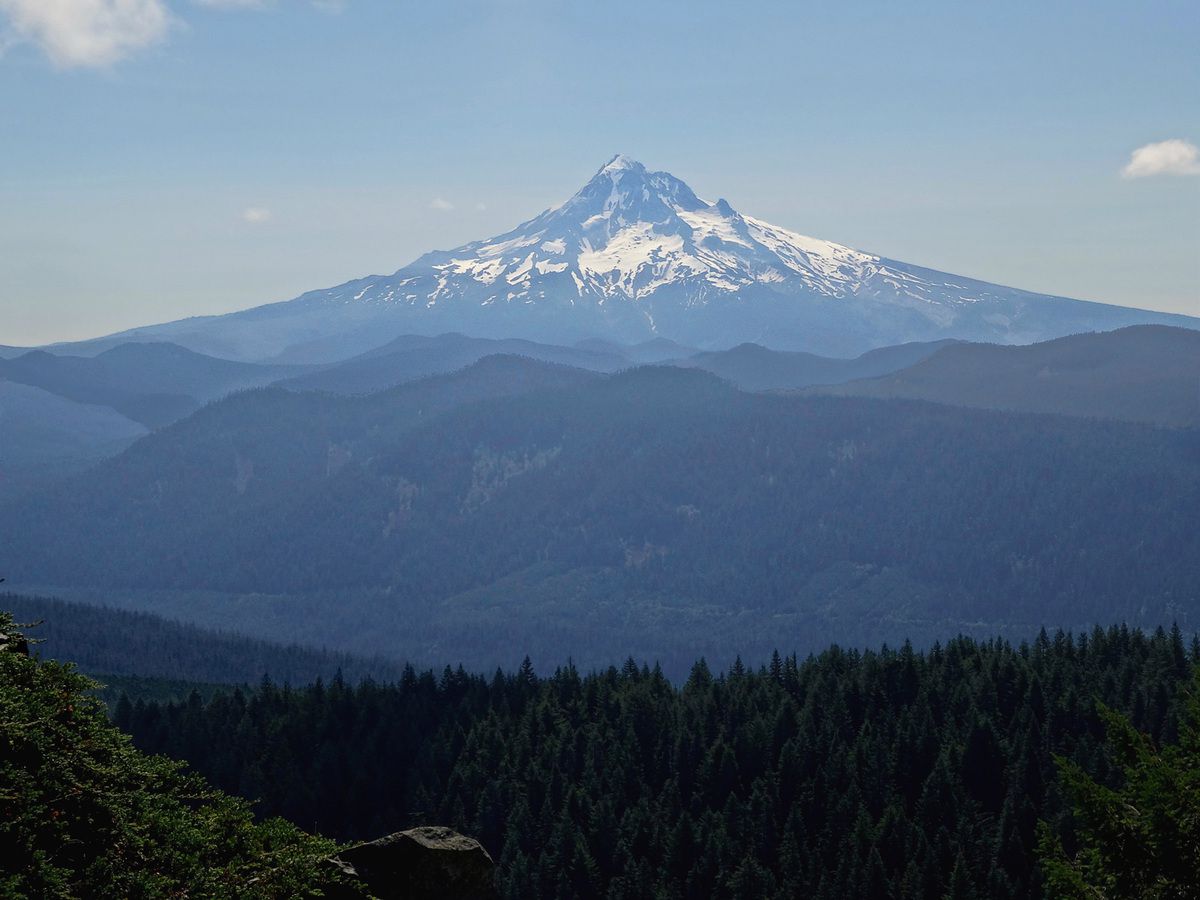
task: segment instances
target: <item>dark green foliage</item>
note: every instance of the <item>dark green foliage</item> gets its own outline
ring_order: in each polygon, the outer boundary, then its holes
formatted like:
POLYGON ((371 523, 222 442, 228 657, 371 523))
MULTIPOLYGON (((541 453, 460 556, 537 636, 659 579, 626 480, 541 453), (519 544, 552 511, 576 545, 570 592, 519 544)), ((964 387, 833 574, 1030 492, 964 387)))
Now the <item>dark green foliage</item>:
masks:
MULTIPOLYGON (((0 896, 19 898, 166 898, 283 898, 317 896, 334 881, 334 872, 322 861, 336 849, 332 842, 305 834, 277 818, 256 824, 246 803, 213 790, 199 776, 185 772, 181 763, 138 753, 127 736, 108 723, 101 704, 87 694, 95 685, 64 665, 0 651, 0 896)), ((12 618, 0 613, 0 630, 9 631, 12 618)))
POLYGON ((1108 708, 1101 708, 1114 764, 1121 768, 1120 784, 1113 788, 1098 781, 1074 760, 1058 760, 1073 809, 1077 852, 1068 857, 1062 842, 1048 826, 1041 829, 1039 849, 1051 893, 1062 900, 1177 900, 1200 897, 1200 676, 1188 698, 1179 744, 1158 748, 1150 738, 1138 732, 1128 718, 1108 708))
POLYGON ((361 658, 307 647, 279 645, 226 632, 209 631, 149 614, 61 601, 49 598, 0 594, 0 609, 9 610, 18 621, 39 622, 37 652, 45 659, 69 660, 107 684, 117 681, 113 676, 135 676, 190 682, 257 683, 265 674, 280 683, 305 684, 341 673, 347 680, 356 681, 366 677, 385 680, 398 679, 403 665, 386 660, 361 658))
POLYGON ((99 600, 118 589, 150 608, 262 636, 419 661, 511 666, 514 642, 544 668, 572 657, 590 668, 634 656, 659 660, 674 678, 701 653, 725 666, 733 653, 764 660, 775 645, 807 652, 837 641, 863 646, 910 637, 922 644, 958 631, 1024 636, 1044 623, 1075 627, 1116 619, 1151 626, 1195 610, 1200 564, 1200 432, 890 401, 738 393, 705 372, 649 367, 606 378, 523 360, 492 357, 461 373, 362 398, 266 391, 237 395, 151 436, 73 483, 8 506, 0 520, 0 564, 15 584, 74 586, 99 600))
POLYGON ((1053 764, 1059 754, 1107 783, 1114 772, 1094 698, 1128 713, 1158 741, 1173 741, 1179 732, 1178 693, 1193 669, 1179 634, 1114 628, 1073 638, 1059 633, 1019 647, 959 638, 920 654, 909 647, 865 653, 834 648, 805 661, 777 656, 759 670, 738 663, 717 676, 701 661, 682 686, 633 661, 584 677, 571 665, 539 679, 527 661, 516 674, 481 677, 446 668, 440 675, 407 671, 396 685, 325 683, 300 691, 271 686, 186 703, 125 703, 117 716, 141 747, 189 760, 216 784, 261 801, 261 810, 341 838, 371 837, 422 822, 446 823, 480 839, 498 861, 503 892, 510 898, 843 898, 1025 900, 1044 896, 1034 851, 1039 817, 1061 834, 1070 826, 1053 764))
POLYGON ((228 692, 231 683, 210 683, 185 681, 171 678, 111 675, 97 676, 100 687, 92 692, 110 708, 110 713, 118 709, 123 701, 127 703, 140 699, 150 701, 167 702, 187 700, 194 692, 206 701, 220 692, 228 692))

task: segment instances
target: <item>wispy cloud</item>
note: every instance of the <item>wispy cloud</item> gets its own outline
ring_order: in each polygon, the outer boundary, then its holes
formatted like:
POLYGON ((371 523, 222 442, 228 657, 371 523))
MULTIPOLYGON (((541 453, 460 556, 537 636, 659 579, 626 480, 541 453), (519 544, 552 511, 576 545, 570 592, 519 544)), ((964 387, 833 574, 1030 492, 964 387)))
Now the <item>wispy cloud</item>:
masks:
MULTIPOLYGON (((253 9, 277 6, 276 0, 191 0, 194 4, 205 7, 233 9, 253 9)), ((341 13, 346 7, 346 0, 309 0, 309 6, 322 12, 335 13, 341 13)))
POLYGON ((256 10, 261 7, 266 6, 266 0, 192 0, 192 2, 198 6, 214 6, 226 8, 229 10, 256 10))
POLYGON ((159 42, 165 38, 171 26, 172 18, 163 0, 0 0, 0 12, 9 20, 5 42, 26 41, 38 46, 57 65, 64 67, 101 67, 111 65, 138 50, 159 42))
MULTIPOLYGON (((177 20, 172 14, 165 0, 0 0, 0 54, 15 44, 28 43, 39 47, 55 65, 65 68, 109 66, 164 40, 177 20)), ((264 9, 277 6, 276 0, 190 0, 195 6, 234 10, 264 9)), ((309 0, 309 7, 328 13, 338 13, 346 8, 346 0, 309 0)))
POLYGON ((487 210, 486 203, 480 202, 475 205, 476 210, 481 212, 487 210))
POLYGON ((261 224, 267 222, 272 218, 272 214, 270 210, 262 207, 249 207, 244 210, 241 215, 242 220, 249 224, 261 224))
POLYGON ((236 9, 244 9, 261 8, 267 5, 267 0, 192 0, 192 2, 198 5, 208 7, 236 9))
POLYGON ((436 197, 430 202, 429 207, 431 209, 441 211, 449 211, 455 208, 453 204, 441 197, 436 197))
POLYGON ((1126 178, 1137 178, 1161 175, 1200 175, 1200 149, 1195 145, 1183 139, 1170 139, 1164 141, 1147 144, 1134 150, 1128 163, 1123 169, 1121 175, 1126 178))

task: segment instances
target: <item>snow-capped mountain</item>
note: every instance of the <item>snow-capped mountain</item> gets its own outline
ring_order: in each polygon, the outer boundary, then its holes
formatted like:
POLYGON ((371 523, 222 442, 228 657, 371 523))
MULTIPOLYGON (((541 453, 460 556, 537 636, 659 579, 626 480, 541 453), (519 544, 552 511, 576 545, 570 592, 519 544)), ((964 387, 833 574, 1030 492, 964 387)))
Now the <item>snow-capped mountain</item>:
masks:
POLYGON ((685 183, 666 172, 648 172, 642 164, 621 155, 612 158, 574 197, 503 235, 446 252, 429 254, 395 276, 372 281, 353 296, 356 302, 402 302, 430 307, 467 297, 484 305, 560 301, 576 307, 630 304, 654 331, 652 297, 663 288, 686 285, 693 307, 721 303, 723 298, 760 285, 782 293, 809 293, 824 297, 885 296, 941 305, 976 302, 986 295, 957 280, 922 278, 871 254, 799 234, 738 213, 724 199, 711 203, 697 197, 685 183))
MULTIPOLYGON (((755 284, 780 285, 795 281, 803 289, 829 296, 843 296, 859 285, 875 259, 851 249, 798 235, 735 212, 724 199, 711 204, 697 197, 685 183, 664 172, 648 172, 643 165, 622 155, 610 160, 574 197, 503 235, 419 260, 411 269, 426 267, 429 271, 398 279, 386 279, 363 288, 359 300, 419 302, 430 306, 483 290, 482 303, 536 303, 567 287, 563 300, 574 306, 646 300, 661 288, 686 282, 700 305, 712 294, 731 294, 755 284)), ((645 305, 637 307, 653 330, 651 311, 645 305)))
POLYGON ((1073 333, 1155 322, 1200 328, 1198 319, 1034 294, 918 267, 800 234, 740 213, 724 200, 702 200, 682 180, 619 155, 604 165, 573 197, 504 234, 447 251, 431 252, 389 276, 371 276, 285 302, 227 316, 183 321, 136 332, 224 355, 319 360, 366 348, 401 333, 432 334, 455 330, 482 337, 519 337, 562 343, 598 336, 632 343, 657 336, 711 349, 751 341, 782 349, 800 349, 831 355, 849 355, 887 344, 947 337, 1021 344, 1073 333))

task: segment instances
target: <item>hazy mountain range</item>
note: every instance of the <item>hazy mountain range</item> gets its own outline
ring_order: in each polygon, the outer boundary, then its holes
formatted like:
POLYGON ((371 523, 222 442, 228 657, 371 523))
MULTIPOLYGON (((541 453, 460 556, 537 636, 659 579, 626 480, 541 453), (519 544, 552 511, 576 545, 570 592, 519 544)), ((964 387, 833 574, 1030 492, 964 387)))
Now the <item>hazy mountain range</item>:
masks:
POLYGON ((976 407, 1090 416, 1172 425, 1200 425, 1200 332, 1160 326, 1137 326, 1110 333, 1086 334, 1028 346, 1003 346, 942 341, 881 348, 847 360, 744 343, 725 351, 699 351, 661 339, 630 346, 595 339, 563 347, 530 341, 470 338, 459 334, 398 337, 379 347, 337 363, 309 366, 243 363, 208 357, 170 344, 125 344, 89 358, 31 350, 0 364, 0 498, 15 495, 118 453, 150 429, 165 426, 232 392, 272 384, 291 390, 353 395, 370 394, 430 376, 450 373, 500 353, 601 373, 612 373, 648 363, 706 370, 747 391, 806 390, 847 395, 923 399, 976 407))
MULTIPOLYGON (((974 373, 951 403, 747 392, 686 361, 605 373, 513 355, 489 355, 466 367, 365 394, 267 388, 238 392, 139 440, 113 459, 0 507, 0 563, 15 587, 138 608, 269 638, 421 660, 500 664, 516 638, 536 657, 599 663, 629 655, 689 666, 697 654, 762 653, 778 644, 805 649, 837 639, 857 644, 957 632, 1027 634, 1043 623, 1079 626, 1116 619, 1148 624, 1200 616, 1196 597, 1200 498, 1200 431, 1115 421, 1120 418, 1172 420, 1196 392, 1194 335, 1174 329, 1137 328, 1017 349, 958 344, 909 347, 855 361, 827 360, 827 370, 860 371, 876 356, 914 359, 902 373, 939 365, 974 373), (1023 401, 978 392, 1030 353, 1037 358, 1023 401), (1174 374, 1133 407, 1120 386, 1147 366, 1174 374), (1041 409, 1048 397, 1063 417, 960 407, 966 404, 1041 409), (1105 360, 1083 382, 1076 375, 1098 341, 1105 360)), ((810 357, 743 347, 698 359, 766 388, 812 386, 822 366, 810 357)), ((471 339, 443 338, 456 363, 471 339)), ((852 383, 860 389, 899 377, 893 373, 852 383)))

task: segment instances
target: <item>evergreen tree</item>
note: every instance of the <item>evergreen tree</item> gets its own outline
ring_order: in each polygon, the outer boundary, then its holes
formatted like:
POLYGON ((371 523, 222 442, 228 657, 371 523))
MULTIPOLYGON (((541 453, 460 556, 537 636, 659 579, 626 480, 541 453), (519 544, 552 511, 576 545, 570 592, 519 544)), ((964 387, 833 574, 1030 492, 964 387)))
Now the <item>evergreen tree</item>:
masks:
MULTIPOLYGON (((1039 848, 1048 882, 1055 895, 1065 899, 1106 898, 1125 900, 1159 900, 1200 897, 1200 767, 1200 677, 1196 678, 1188 700, 1179 745, 1157 748, 1149 737, 1138 732, 1127 718, 1103 706, 1101 712, 1115 764, 1121 768, 1121 784, 1114 788, 1100 783, 1076 763, 1060 757, 1059 764, 1077 819, 1078 850, 1070 856, 1048 826, 1042 825, 1039 848)), ((1172 635, 1173 648, 1182 647, 1177 635, 1172 635)))

